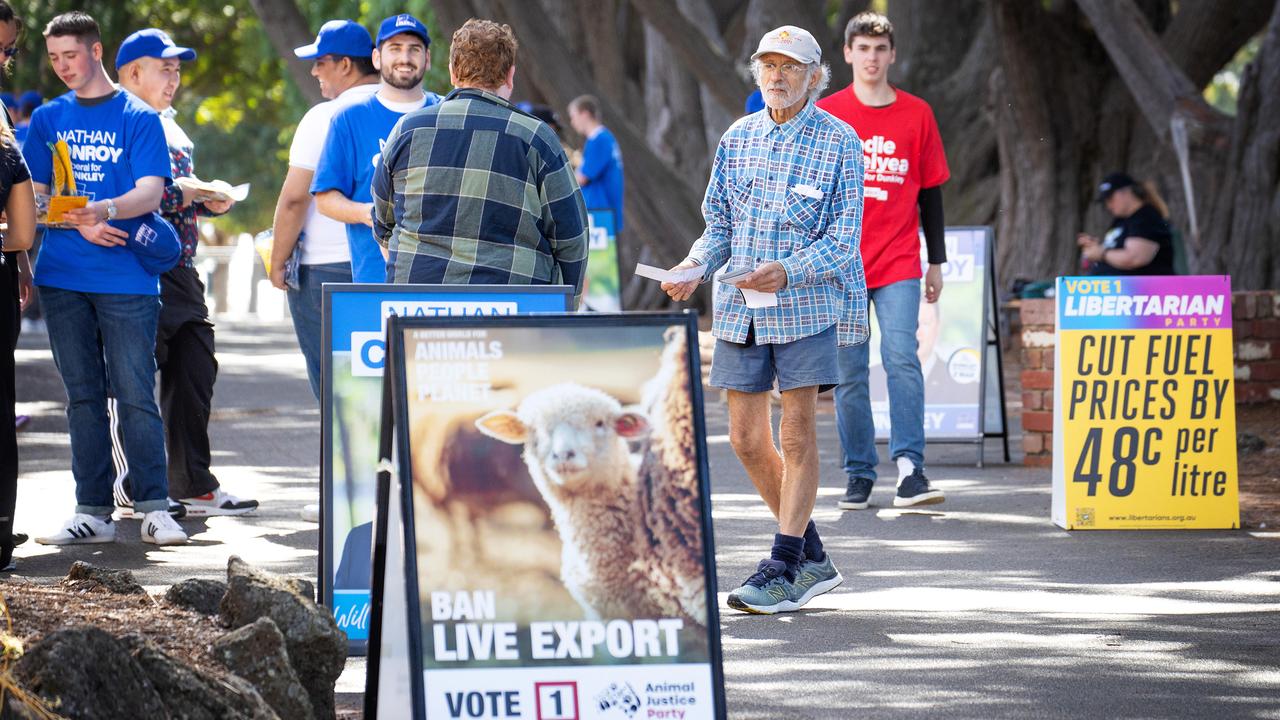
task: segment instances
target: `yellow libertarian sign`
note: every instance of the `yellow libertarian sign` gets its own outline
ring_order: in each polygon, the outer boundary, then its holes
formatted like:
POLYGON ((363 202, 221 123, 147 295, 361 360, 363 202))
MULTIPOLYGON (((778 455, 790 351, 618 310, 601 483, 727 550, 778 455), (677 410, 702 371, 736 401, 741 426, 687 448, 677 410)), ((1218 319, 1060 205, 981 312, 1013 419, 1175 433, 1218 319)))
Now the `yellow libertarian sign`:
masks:
POLYGON ((1057 336, 1055 364, 1053 522, 1067 529, 1147 529, 1236 528, 1239 524, 1229 276, 1194 276, 1182 277, 1061 278, 1057 282, 1057 336))

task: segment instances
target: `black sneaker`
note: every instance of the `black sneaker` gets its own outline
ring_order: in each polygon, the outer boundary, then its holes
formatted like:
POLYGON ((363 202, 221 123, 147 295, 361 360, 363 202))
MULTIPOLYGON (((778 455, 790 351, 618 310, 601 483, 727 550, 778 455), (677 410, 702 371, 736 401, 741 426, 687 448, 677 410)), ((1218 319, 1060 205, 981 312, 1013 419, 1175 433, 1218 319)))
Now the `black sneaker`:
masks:
POLYGON ((894 502, 894 507, 902 507, 937 504, 945 501, 944 493, 939 490, 932 489, 927 478, 918 466, 912 473, 899 484, 894 502))
POLYGON ((875 480, 863 478, 850 478, 848 482, 846 493, 837 503, 838 508, 849 510, 859 510, 868 508, 870 494, 875 480))

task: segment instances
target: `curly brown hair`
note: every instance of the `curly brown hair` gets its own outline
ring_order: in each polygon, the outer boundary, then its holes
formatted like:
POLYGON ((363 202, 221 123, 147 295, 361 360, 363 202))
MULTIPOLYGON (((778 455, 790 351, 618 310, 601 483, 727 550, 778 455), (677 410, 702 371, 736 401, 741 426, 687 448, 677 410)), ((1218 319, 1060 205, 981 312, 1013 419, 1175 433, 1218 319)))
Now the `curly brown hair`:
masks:
POLYGON ((509 71, 514 64, 518 43, 509 25, 471 18, 452 35, 449 62, 455 85, 462 87, 473 87, 485 89, 495 89, 505 82, 509 71))

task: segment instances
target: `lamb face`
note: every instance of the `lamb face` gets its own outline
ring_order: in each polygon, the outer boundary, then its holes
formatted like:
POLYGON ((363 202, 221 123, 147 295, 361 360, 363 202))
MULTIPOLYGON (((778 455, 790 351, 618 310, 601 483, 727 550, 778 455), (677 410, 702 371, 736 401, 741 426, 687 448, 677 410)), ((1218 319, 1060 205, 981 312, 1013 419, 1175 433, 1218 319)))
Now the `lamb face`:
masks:
POLYGON ((530 394, 515 411, 494 411, 476 420, 477 427, 485 434, 508 443, 525 445, 525 459, 534 477, 551 487, 573 492, 589 489, 594 484, 615 483, 628 468, 630 461, 626 440, 645 436, 649 429, 648 421, 643 414, 624 410, 617 400, 598 390, 570 383, 550 387, 530 394))

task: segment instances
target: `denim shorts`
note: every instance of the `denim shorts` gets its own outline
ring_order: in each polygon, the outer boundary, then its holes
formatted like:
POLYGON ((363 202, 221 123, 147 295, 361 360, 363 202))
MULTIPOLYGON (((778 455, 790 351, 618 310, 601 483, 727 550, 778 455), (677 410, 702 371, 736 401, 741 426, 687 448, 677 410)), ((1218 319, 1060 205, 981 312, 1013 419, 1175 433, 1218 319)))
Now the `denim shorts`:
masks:
POLYGON ((840 382, 837 360, 836 325, 832 326, 817 334, 784 344, 756 344, 750 334, 746 343, 738 343, 717 339, 710 376, 710 385, 719 388, 752 393, 769 391, 773 386, 776 378, 780 391, 818 385, 820 393, 830 389, 840 382))

